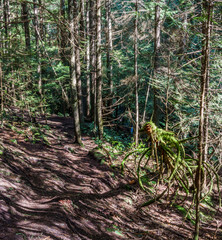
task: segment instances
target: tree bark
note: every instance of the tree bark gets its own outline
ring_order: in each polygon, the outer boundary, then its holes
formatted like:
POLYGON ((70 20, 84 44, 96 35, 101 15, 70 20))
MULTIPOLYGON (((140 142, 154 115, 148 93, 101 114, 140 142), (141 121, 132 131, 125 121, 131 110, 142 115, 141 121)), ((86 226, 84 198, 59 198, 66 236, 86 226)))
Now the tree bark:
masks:
MULTIPOLYGON (((3 14, 0 15, 0 27, 1 29, 4 27, 2 27, 4 23, 4 6, 2 0, 0 0, 0 9, 3 14)), ((2 30, 0 33, 0 49, 3 49, 4 45, 3 44, 4 37, 2 36, 4 35, 2 30)))
MULTIPOLYGON (((109 86, 109 90, 110 98, 114 97, 113 96, 113 90, 112 69, 113 71, 112 62, 112 55, 113 47, 112 34, 112 30, 111 13, 111 0, 106 0, 106 24, 107 32, 106 36, 107 46, 107 77, 109 86)), ((108 102, 108 106, 111 106, 113 101, 112 100, 108 102)))
MULTIPOLYGON (((34 4, 34 21, 35 33, 36 45, 37 57, 38 65, 37 69, 38 79, 38 89, 40 97, 40 105, 41 113, 44 113, 43 102, 43 95, 42 78, 42 74, 41 55, 41 51, 39 42, 41 41, 40 36, 39 19, 39 12, 38 5, 36 4, 34 4)), ((34 3, 37 3, 37 0, 34 0, 34 3)))
MULTIPOLYGON (((155 9, 155 29, 154 48, 154 78, 158 77, 157 76, 157 71, 159 67, 160 61, 160 50, 161 44, 160 40, 161 26, 160 11, 160 7, 158 3, 160 1, 158 1, 156 6, 155 9)), ((158 97, 159 93, 158 94, 158 90, 155 86, 153 90, 154 92, 154 108, 153 117, 153 121, 158 127, 159 125, 159 121, 161 109, 160 111, 160 101, 158 97)))
POLYGON ((65 0, 60 0, 60 25, 59 29, 60 37, 60 56, 62 61, 64 65, 67 65, 68 63, 66 57, 66 52, 67 38, 67 34, 65 26, 65 0))
MULTIPOLYGON (((39 22, 39 26, 40 30, 39 34, 42 42, 43 41, 45 40, 44 22, 43 15, 43 8, 41 7, 39 7, 39 17, 40 15, 39 22)), ((39 4, 39 6, 42 6, 42 0, 38 0, 39 4)), ((43 3, 44 5, 44 2, 43 3)))
POLYGON ((212 0, 203 0, 203 12, 202 35, 203 40, 202 41, 202 55, 201 78, 200 80, 201 84, 200 107, 199 133, 199 157, 198 166, 196 174, 196 217, 195 232, 194 239, 197 240, 199 239, 200 223, 200 203, 202 188, 203 179, 202 174, 202 168, 207 160, 207 156, 208 148, 207 144, 208 138, 208 116, 207 112, 208 104, 208 99, 209 77, 209 72, 210 50, 210 41, 211 35, 210 28, 211 24, 212 8, 212 0))
POLYGON ((86 45, 86 115, 88 119, 90 116, 91 104, 91 100, 90 89, 91 91, 90 84, 90 26, 89 17, 90 7, 90 3, 88 0, 86 3, 86 42, 87 40, 86 45))
POLYGON ((74 140, 80 144, 82 144, 81 138, 80 119, 79 113, 78 96, 77 78, 76 73, 76 53, 75 36, 76 31, 75 33, 76 28, 75 25, 76 25, 75 10, 74 1, 76 0, 72 0, 70 4, 70 23, 71 51, 70 71, 71 73, 71 81, 72 101, 73 118, 74 122, 74 134, 76 139, 74 140))
POLYGON ((90 11, 89 15, 90 23, 90 72, 91 90, 91 115, 93 116, 94 122, 95 127, 96 125, 97 120, 96 117, 96 40, 96 23, 95 25, 96 19, 96 15, 95 11, 96 9, 96 5, 94 0, 90 0, 90 11))
POLYGON ((96 2, 97 12, 97 24, 96 31, 97 39, 97 43, 96 48, 97 46, 96 53, 96 65, 97 69, 96 74, 97 72, 96 81, 96 113, 97 121, 98 135, 101 140, 103 137, 103 128, 102 109, 102 68, 101 49, 101 0, 97 0, 96 2))
POLYGON ((26 2, 22 2, 21 4, 22 10, 22 19, 24 26, 25 36, 25 40, 26 48, 29 52, 31 49, 30 35, 29 24, 28 9, 27 4, 26 2))
POLYGON ((10 14, 9 0, 3 0, 3 11, 4 27, 4 31, 5 33, 4 38, 5 42, 5 46, 4 46, 6 50, 8 47, 8 41, 7 39, 10 34, 9 35, 9 30, 10 14))
MULTIPOLYGON (((81 39, 79 40, 84 41, 86 39, 85 32, 85 0, 80 0, 80 14, 81 12, 80 21, 80 37, 81 39)), ((83 43, 81 47, 84 47, 85 44, 83 43)))
POLYGON ((149 95, 150 89, 150 85, 148 82, 147 87, 146 96, 145 100, 144 109, 143 113, 142 124, 145 124, 146 115, 146 111, 149 95))
POLYGON ((139 105, 138 88, 138 0, 136 0, 135 7, 135 14, 134 31, 134 67, 135 85, 135 101, 136 105, 135 106, 136 112, 135 129, 134 135, 136 148, 138 146, 139 138, 139 133, 138 135, 139 129, 139 105))
POLYGON ((0 81, 1 95, 1 116, 4 110, 4 99, 3 84, 3 79, 2 68, 2 64, 0 61, 0 81))
POLYGON ((80 52, 79 35, 79 15, 78 17, 79 8, 78 1, 74 0, 74 8, 75 28, 75 43, 76 67, 77 88, 78 100, 79 114, 80 118, 80 122, 83 123, 84 121, 83 109, 82 102, 82 91, 81 74, 81 69, 80 52))

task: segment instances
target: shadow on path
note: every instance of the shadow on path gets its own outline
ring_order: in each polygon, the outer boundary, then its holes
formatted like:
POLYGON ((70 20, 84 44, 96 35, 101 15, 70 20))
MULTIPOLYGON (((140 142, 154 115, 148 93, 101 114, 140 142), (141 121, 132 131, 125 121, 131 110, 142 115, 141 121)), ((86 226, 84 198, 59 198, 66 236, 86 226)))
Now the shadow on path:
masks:
POLYGON ((173 228, 166 221, 165 212, 156 208, 159 218, 151 211, 142 212, 135 208, 143 195, 137 193, 137 187, 129 188, 127 179, 122 177, 119 173, 113 170, 106 165, 102 165, 88 155, 89 150, 95 147, 93 141, 88 137, 84 137, 85 149, 75 145, 71 137, 72 127, 72 122, 70 118, 53 117, 48 120, 48 124, 53 130, 49 137, 50 147, 40 143, 33 144, 25 141, 14 133, 0 128, 0 136, 6 149, 0 157, 0 239, 11 240, 24 239, 65 240, 92 239, 96 240, 147 239, 189 239, 192 232, 192 226, 183 224, 182 217, 174 216, 177 222, 173 228), (18 138, 17 144, 10 142, 11 137, 18 138), (75 150, 73 154, 69 151, 70 147, 75 150))

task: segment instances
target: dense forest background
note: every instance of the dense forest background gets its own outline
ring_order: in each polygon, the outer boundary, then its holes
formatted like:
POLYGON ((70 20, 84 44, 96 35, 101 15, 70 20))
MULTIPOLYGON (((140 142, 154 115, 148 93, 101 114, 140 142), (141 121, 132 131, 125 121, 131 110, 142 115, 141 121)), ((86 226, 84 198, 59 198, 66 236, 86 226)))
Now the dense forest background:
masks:
POLYGON ((48 116, 53 114, 72 117, 74 129, 73 136, 74 141, 82 145, 82 135, 87 133, 95 136, 98 142, 107 141, 123 150, 129 147, 140 146, 143 137, 139 134, 139 129, 147 122, 152 120, 157 127, 174 132, 179 139, 197 137, 185 145, 187 154, 192 158, 199 159, 197 173, 201 182, 201 170, 203 163, 207 162, 213 165, 216 172, 220 170, 222 159, 221 119, 222 107, 222 91, 221 72, 222 66, 221 51, 222 43, 221 34, 222 6, 221 1, 205 0, 168 0, 128 0, 124 1, 116 0, 38 0, 28 1, 0 0, 0 76, 1 106, 1 124, 10 111, 17 109, 28 113, 34 123, 39 116, 48 116))
MULTIPOLYGON (((71 94, 77 87, 79 111, 82 126, 85 122, 94 122, 101 132, 98 122, 103 120, 103 126, 112 126, 118 123, 136 129, 137 122, 144 122, 150 119, 152 115, 155 122, 162 127, 176 131, 182 137, 197 135, 198 130, 201 87, 200 81, 201 75, 201 61, 203 57, 202 47, 205 35, 202 30, 203 21, 210 14, 210 25, 209 54, 210 61, 207 111, 209 116, 209 137, 215 140, 215 136, 219 134, 221 123, 220 115, 221 105, 221 31, 221 3, 217 1, 208 1, 212 8, 209 14, 200 1, 100 1, 96 6, 96 1, 6 1, 1 1, 1 105, 3 109, 13 105, 29 109, 30 114, 42 113, 71 114, 71 107, 74 103, 71 94), (97 108, 97 104, 101 109, 101 114, 97 108)), ((218 143, 214 142, 209 147, 213 150, 218 143)))
POLYGON ((204 35, 203 24, 210 13, 209 44, 209 84, 207 91, 206 113, 208 117, 209 137, 209 150, 219 157, 219 141, 221 121, 221 57, 220 53, 221 43, 221 3, 217 1, 206 1, 210 6, 210 10, 199 1, 98 1, 32 1, 4 1, 0 2, 1 20, 1 111, 13 105, 23 109, 28 109, 31 115, 42 113, 70 115, 78 105, 79 113, 75 111, 76 135, 80 135, 79 121, 84 128, 84 122, 94 124, 101 138, 103 134, 103 127, 124 126, 128 128, 134 127, 134 135, 138 135, 138 124, 151 119, 161 127, 175 131, 181 138, 197 135, 198 131, 201 87, 200 81, 202 71, 204 35))

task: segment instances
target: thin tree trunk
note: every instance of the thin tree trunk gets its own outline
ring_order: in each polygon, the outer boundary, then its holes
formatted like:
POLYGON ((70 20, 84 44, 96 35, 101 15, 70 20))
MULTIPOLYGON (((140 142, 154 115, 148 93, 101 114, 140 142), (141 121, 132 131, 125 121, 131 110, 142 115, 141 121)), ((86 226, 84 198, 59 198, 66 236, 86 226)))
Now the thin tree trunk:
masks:
POLYGON ((96 63, 97 69, 96 74, 97 72, 96 81, 96 115, 97 119, 98 135, 101 140, 103 137, 103 128, 102 109, 102 68, 101 49, 101 0, 97 0, 96 3, 97 3, 96 8, 97 6, 97 26, 96 30, 97 40, 96 59, 96 63))
MULTIPOLYGON (((13 102, 13 106, 16 106, 16 92, 15 85, 16 79, 13 78, 12 81, 12 90, 13 100, 12 98, 13 102)), ((16 73, 14 70, 13 73, 14 74, 16 75, 16 73)))
POLYGON ((1 116, 4 110, 4 99, 3 84, 3 79, 2 68, 2 64, 0 61, 0 81, 1 95, 1 116))
POLYGON ((5 36, 4 34, 5 45, 5 49, 9 48, 8 47, 8 40, 7 40, 10 34, 9 35, 9 30, 10 14, 9 0, 3 0, 3 14, 4 24, 4 28, 5 36))
POLYGON ((150 84, 148 83, 146 94, 146 97, 144 106, 143 117, 142 122, 144 125, 145 121, 146 115, 146 110, 148 101, 150 88, 150 84))
POLYGON ((166 94, 165 109, 165 130, 168 130, 169 118, 169 112, 168 105, 169 99, 169 95, 170 79, 170 54, 169 52, 168 61, 168 72, 167 81, 166 94))
POLYGON ((138 145, 139 139, 139 133, 138 135, 139 129, 139 105, 138 88, 138 0, 136 0, 135 11, 136 12, 134 26, 134 62, 134 66, 135 84, 135 99, 136 97, 135 105, 136 113, 135 130, 134 136, 135 140, 135 144, 137 148, 138 145))
POLYGON ((9 8, 8 10, 9 5, 9 1, 7 0, 3 0, 3 12, 4 18, 3 16, 4 20, 4 28, 6 39, 8 35, 8 29, 9 15, 8 17, 9 8))
MULTIPOLYGON (((0 15, 0 28, 3 29, 4 19, 4 6, 2 0, 0 0, 0 10, 3 14, 0 15)), ((0 31, 0 49, 3 49, 4 47, 4 43, 3 45, 4 40, 4 36, 3 31, 0 31)))
MULTIPOLYGON (((160 49, 161 45, 160 40, 161 24, 160 13, 160 7, 157 3, 155 10, 155 30, 154 49, 154 78, 158 77, 157 76, 157 70, 159 67, 160 49)), ((156 125, 159 125, 160 109, 160 101, 158 97, 158 90, 155 86, 154 88, 154 107, 153 120, 156 125)))
POLYGON ((65 0, 60 0, 60 25, 59 29, 60 35, 60 56, 62 61, 64 65, 67 65, 66 52, 66 46, 67 40, 66 40, 67 38, 65 24, 65 0))
MULTIPOLYGON (((3 83, 3 78, 2 67, 2 63, 1 61, 3 60, 0 60, 0 89, 1 97, 0 95, 1 99, 1 107, 0 105, 1 111, 1 118, 3 113, 4 107, 4 100, 3 83)), ((3 48, 4 46, 3 42, 4 38, 4 33, 0 32, 0 48, 4 49, 3 48)), ((1 9, 3 9, 3 15, 5 15, 5 10, 4 6, 5 2, 3 0, 3 4, 1 1, 0 7, 1 5, 1 9)), ((0 17, 0 21, 1 19, 4 25, 5 23, 5 17, 1 16, 0 17)), ((2 54, 0 51, 0 58, 2 58, 2 54)))
MULTIPOLYGON (((39 22, 40 28, 39 26, 40 30, 39 34, 42 42, 43 41, 45 40, 44 22, 43 15, 43 9, 41 6, 39 9, 39 13, 40 19, 39 17, 39 22)), ((40 7, 42 4, 42 0, 38 0, 39 4, 40 7)))
POLYGON ((36 49, 38 52, 39 44, 39 25, 38 14, 39 16, 38 5, 36 4, 37 2, 37 0, 33 0, 34 4, 34 19, 35 35, 36 45, 36 49))
POLYGON ((92 114, 94 121, 94 126, 96 126, 96 121, 97 123, 96 116, 96 47, 95 43, 96 33, 96 27, 95 22, 96 16, 95 12, 96 8, 95 2, 94 0, 90 0, 90 11, 89 15, 90 23, 90 71, 91 89, 91 106, 92 114))
POLYGON ((203 0, 203 16, 205 16, 202 25, 202 32, 203 36, 202 47, 202 56, 201 79, 201 85, 200 108, 199 132, 199 157, 198 166, 196 174, 196 189, 197 187, 196 196, 196 217, 195 232, 194 239, 197 240, 199 239, 200 223, 200 203, 202 188, 203 177, 202 176, 202 169, 207 159, 207 154, 208 120, 208 115, 206 115, 206 106, 208 106, 208 98, 209 76, 209 71, 210 49, 210 29, 212 10, 212 0, 203 0))
MULTIPOLYGON (((85 40, 86 39, 85 32, 85 0, 80 0, 80 14, 81 12, 80 21, 80 40, 81 42, 85 40)), ((84 47, 85 44, 83 44, 85 43, 81 44, 81 47, 84 47)))
POLYGON ((74 124, 74 134, 76 139, 74 140, 80 144, 82 144, 81 138, 80 121, 79 111, 78 100, 78 94, 76 70, 76 55, 75 38, 75 34, 76 26, 75 28, 76 20, 74 14, 75 9, 73 0, 72 2, 71 0, 70 7, 70 27, 71 37, 71 59, 70 63, 71 81, 72 101, 73 116, 74 124))
MULTIPOLYGON (((44 113, 43 102, 43 95, 42 78, 42 74, 41 55, 41 51, 39 41, 40 43, 40 37, 39 20, 39 10, 37 4, 34 4, 34 23, 35 31, 36 47, 37 55, 38 65, 37 69, 38 79, 38 89, 40 97, 40 107, 42 115, 44 113)), ((34 3, 37 3, 37 0, 34 0, 34 3)))
POLYGON ((78 97, 78 104, 79 110, 80 122, 83 123, 84 121, 83 109, 82 102, 82 91, 81 74, 81 69, 80 52, 79 35, 79 18, 78 16, 79 8, 78 4, 76 0, 74 0, 74 5, 75 13, 74 11, 75 25, 75 46, 76 64, 76 73, 77 83, 77 87, 78 93, 77 91, 78 97))
POLYGON ((90 89, 91 91, 90 84, 90 26, 89 19, 90 3, 91 2, 87 1, 86 6, 86 42, 87 40, 86 47, 86 81, 86 116, 89 117, 90 115, 91 104, 91 100, 90 89))
MULTIPOLYGON (((109 90, 111 99, 113 96, 113 88, 112 71, 113 70, 112 63, 112 55, 113 47, 112 34, 112 30, 111 13, 111 0, 106 0, 106 21, 107 27, 106 25, 107 30, 107 34, 106 38, 107 44, 107 77, 109 85, 109 90)), ((112 100, 108 102, 108 106, 111 106, 113 101, 112 100)))
POLYGON ((24 26, 25 36, 25 40, 26 48, 29 52, 31 49, 30 35, 29 24, 28 9, 27 4, 26 2, 22 2, 21 4, 22 8, 22 19, 24 26))

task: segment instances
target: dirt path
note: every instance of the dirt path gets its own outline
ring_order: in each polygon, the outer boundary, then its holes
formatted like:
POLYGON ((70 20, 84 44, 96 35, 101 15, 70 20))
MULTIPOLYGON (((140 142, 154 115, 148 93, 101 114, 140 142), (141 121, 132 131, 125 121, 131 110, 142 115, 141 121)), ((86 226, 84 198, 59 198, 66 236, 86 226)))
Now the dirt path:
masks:
MULTIPOLYGON (((149 209, 137 210, 137 206, 144 196, 136 186, 128 186, 129 179, 123 177, 117 172, 105 165, 101 165, 98 161, 90 157, 89 152, 96 144, 88 137, 83 138, 85 149, 72 143, 72 121, 68 118, 54 117, 49 119, 48 124, 51 128, 51 133, 47 136, 50 143, 48 146, 42 143, 33 144, 25 141, 24 137, 7 128, 0 129, 0 137, 6 149, 0 159, 0 239, 11 240, 30 239, 49 240, 73 240, 92 239, 97 240, 102 239, 106 240, 137 239, 188 239, 192 236, 193 227, 190 223, 184 222, 182 216, 168 207, 154 205, 149 209)), ((207 231, 202 239, 213 239, 212 231, 207 231)))

